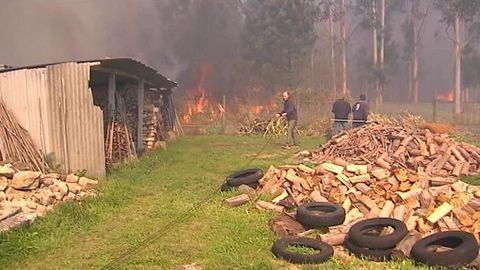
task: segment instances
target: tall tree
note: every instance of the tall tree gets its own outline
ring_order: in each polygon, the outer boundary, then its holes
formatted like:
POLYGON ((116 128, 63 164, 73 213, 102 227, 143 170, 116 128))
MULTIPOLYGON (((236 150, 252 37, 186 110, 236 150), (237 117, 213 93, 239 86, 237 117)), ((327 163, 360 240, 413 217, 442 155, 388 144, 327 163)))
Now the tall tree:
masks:
POLYGON ((245 2, 243 13, 245 17, 244 48, 243 46, 244 58, 252 64, 251 72, 266 84, 269 88, 282 87, 289 85, 293 87, 298 85, 301 81, 304 69, 310 60, 311 54, 316 38, 314 27, 316 16, 316 6, 313 0, 249 0, 245 2))
POLYGON ((423 2, 419 0, 410 0, 406 2, 407 4, 407 17, 402 26, 405 41, 404 54, 408 64, 408 74, 409 100, 414 103, 418 103, 419 95, 419 51, 421 47, 421 42, 422 32, 425 20, 429 14, 433 1, 434 0, 430 0, 423 2))
POLYGON ((461 30, 462 24, 468 24, 480 13, 480 1, 476 0, 436 0, 436 5, 442 12, 442 20, 447 26, 445 31, 454 44, 454 78, 453 82, 454 92, 454 100, 453 113, 458 114, 462 112, 461 93, 461 69, 462 71, 461 63, 462 49, 469 44, 469 40, 463 40, 461 37, 461 30), (453 25, 453 35, 449 32, 453 25))

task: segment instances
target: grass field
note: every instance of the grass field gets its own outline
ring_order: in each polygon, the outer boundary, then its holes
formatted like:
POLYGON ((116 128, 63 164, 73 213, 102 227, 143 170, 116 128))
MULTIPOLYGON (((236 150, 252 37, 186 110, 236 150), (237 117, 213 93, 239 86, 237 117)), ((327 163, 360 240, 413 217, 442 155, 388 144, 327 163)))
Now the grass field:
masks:
MULTIPOLYGON (((114 170, 99 186, 100 196, 81 203, 67 203, 60 206, 51 214, 38 220, 28 228, 22 228, 0 236, 0 269, 99 269, 130 247, 145 239, 203 199, 220 185, 225 175, 241 168, 264 145, 265 137, 201 136, 183 138, 171 145, 168 150, 153 152, 143 156, 139 162, 114 170)), ((162 237, 157 239, 149 246, 139 251, 114 269, 181 269, 182 265, 195 263, 203 269, 355 269, 422 269, 407 261, 386 263, 374 263, 337 255, 327 263, 315 266, 295 266, 274 258, 269 250, 276 237, 269 229, 267 223, 274 214, 256 210, 251 203, 231 210, 222 205, 222 199, 237 194, 233 191, 220 194, 205 205, 195 210, 195 214, 175 226, 162 237)), ((287 163, 293 152, 279 149, 283 138, 272 140, 252 166, 266 168, 271 164, 287 163)), ((301 138, 302 148, 310 148, 321 143, 319 138, 301 138)))

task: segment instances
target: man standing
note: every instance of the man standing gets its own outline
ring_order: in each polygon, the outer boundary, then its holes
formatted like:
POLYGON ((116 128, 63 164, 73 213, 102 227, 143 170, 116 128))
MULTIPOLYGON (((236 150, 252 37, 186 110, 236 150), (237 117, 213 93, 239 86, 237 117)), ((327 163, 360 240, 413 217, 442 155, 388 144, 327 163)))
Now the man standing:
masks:
POLYGON ((334 136, 335 135, 348 128, 348 119, 349 115, 351 112, 351 107, 349 103, 345 100, 345 96, 343 96, 334 102, 332 109, 332 111, 334 118, 333 128, 332 132, 334 136))
POLYGON ((366 98, 365 94, 361 94, 360 97, 360 101, 356 102, 354 105, 352 110, 353 114, 353 125, 352 123, 353 128, 361 127, 362 126, 366 124, 369 112, 369 106, 367 102, 366 103, 366 98))
POLYGON ((289 149, 292 147, 298 147, 296 139, 295 129, 297 124, 298 118, 297 112, 296 105, 293 98, 290 94, 289 92, 285 91, 283 94, 284 105, 284 109, 281 113, 277 113, 276 116, 278 117, 285 116, 288 122, 288 143, 282 148, 289 149))

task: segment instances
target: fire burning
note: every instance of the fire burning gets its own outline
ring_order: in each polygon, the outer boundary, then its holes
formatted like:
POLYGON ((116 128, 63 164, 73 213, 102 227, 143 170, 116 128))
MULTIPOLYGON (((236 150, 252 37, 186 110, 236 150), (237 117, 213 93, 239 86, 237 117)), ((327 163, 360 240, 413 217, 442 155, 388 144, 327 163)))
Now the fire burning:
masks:
POLYGON ((208 96, 208 92, 205 86, 204 86, 206 78, 210 70, 209 66, 203 65, 196 71, 195 78, 196 84, 194 88, 190 90, 187 98, 186 107, 182 116, 183 122, 188 124, 192 122, 192 118, 196 115, 200 116, 204 120, 208 120, 212 121, 219 118, 225 111, 225 110, 221 104, 214 105, 209 101, 208 96))
POLYGON ((442 93, 444 94, 437 95, 436 99, 440 101, 451 102, 453 102, 454 98, 454 94, 453 90, 452 90, 447 93, 442 93))
MULTIPOLYGON (((210 122, 221 119, 224 116, 226 107, 220 103, 214 101, 210 95, 210 92, 205 85, 207 77, 211 70, 209 66, 203 65, 195 72, 195 86, 188 91, 187 98, 182 116, 183 123, 189 124, 193 121, 206 122, 204 121, 210 122)), ((277 99, 274 97, 264 104, 247 104, 236 97, 234 104, 231 104, 233 108, 229 109, 230 112, 239 112, 240 114, 249 113, 254 115, 269 114, 277 113, 278 109, 277 99)))

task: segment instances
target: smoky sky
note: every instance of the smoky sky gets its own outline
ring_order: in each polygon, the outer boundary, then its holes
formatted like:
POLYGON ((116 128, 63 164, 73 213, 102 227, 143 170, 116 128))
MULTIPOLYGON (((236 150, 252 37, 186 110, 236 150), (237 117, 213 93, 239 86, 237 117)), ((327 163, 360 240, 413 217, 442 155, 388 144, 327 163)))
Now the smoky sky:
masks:
MULTIPOLYGON (((164 75, 179 82, 180 86, 189 87, 193 81, 192 75, 199 66, 207 64, 212 66, 214 76, 210 82, 217 92, 222 93, 229 91, 231 82, 235 80, 234 63, 240 56, 242 15, 237 6, 242 1, 226 0, 0 0, 0 63, 9 65, 18 66, 73 60, 84 60, 111 57, 129 57, 137 59, 156 68, 164 75)), ((420 50, 420 91, 422 99, 429 100, 436 93, 449 91, 452 87, 453 69, 453 54, 452 43, 443 32, 445 27, 440 21, 440 13, 433 8, 426 20, 422 34, 422 46, 420 50)), ((366 30, 358 30, 352 37, 348 47, 349 85, 353 93, 362 92, 362 87, 357 75, 363 68, 356 62, 363 47, 370 54, 370 32, 366 30)), ((388 79, 387 98, 407 97, 408 81, 406 75, 406 64, 399 59, 397 72, 388 79)), ((406 14, 393 14, 386 18, 392 29, 392 38, 402 54, 404 40, 401 26, 406 14)), ((347 28, 352 29, 358 19, 351 14, 347 28)), ((320 33, 319 43, 325 43, 326 33, 320 33)), ((321 49, 328 50, 325 44, 321 49)), ((328 65, 327 61, 321 65, 328 65)))

